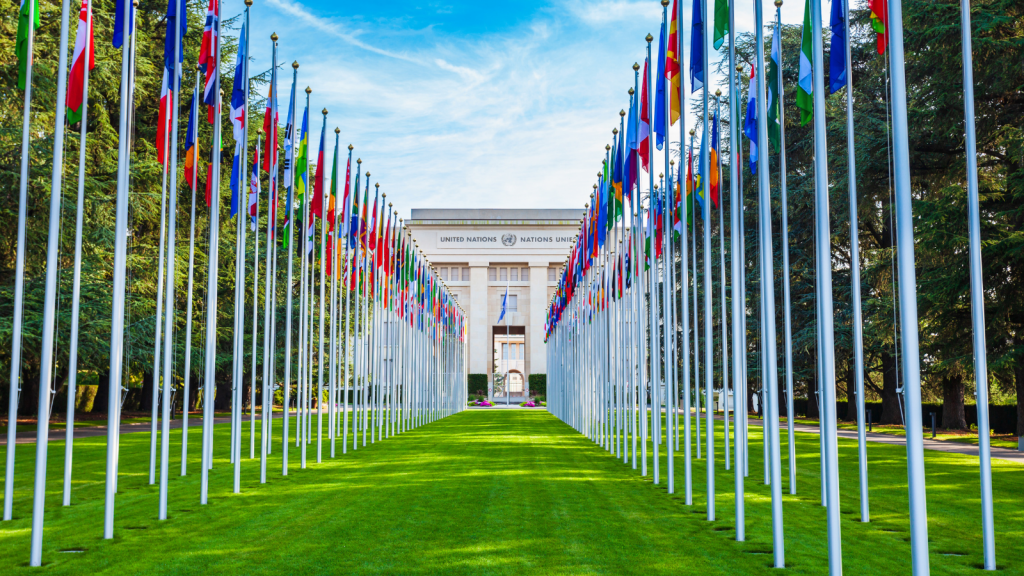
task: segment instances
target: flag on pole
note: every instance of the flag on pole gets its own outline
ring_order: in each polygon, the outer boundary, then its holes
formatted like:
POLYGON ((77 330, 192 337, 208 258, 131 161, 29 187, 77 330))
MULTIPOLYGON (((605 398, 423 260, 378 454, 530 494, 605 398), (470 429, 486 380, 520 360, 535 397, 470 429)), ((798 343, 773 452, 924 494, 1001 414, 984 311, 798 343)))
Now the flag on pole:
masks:
POLYGON ((246 51, 246 27, 243 22, 238 43, 238 48, 231 99, 231 120, 233 128, 233 137, 236 142, 243 140, 247 114, 245 108, 246 94, 249 83, 245 73, 245 65, 247 60, 246 51))
POLYGON ((296 185, 298 201, 301 207, 303 203, 307 185, 308 167, 308 107, 304 110, 301 128, 298 152, 296 156, 296 185))
POLYGON ((888 15, 887 0, 869 0, 870 14, 870 19, 872 27, 877 36, 877 52, 884 55, 888 42, 888 15))
MULTIPOLYGON (((286 121, 286 126, 283 140, 284 150, 284 180, 287 192, 286 199, 286 217, 285 228, 288 229, 292 203, 292 149, 295 137, 294 114, 296 91, 295 79, 294 76, 286 121)), ((288 245, 287 235, 285 241, 285 246, 288 245)))
POLYGON ((505 315, 507 310, 508 290, 508 286, 506 286, 506 290, 502 300, 502 304, 501 313, 497 322, 501 322, 505 315))
MULTIPOLYGON (((341 207, 341 221, 338 230, 338 237, 347 236, 349 232, 349 225, 351 217, 350 190, 351 168, 352 161, 350 150, 347 162, 343 196, 341 207)), ((342 245, 339 242, 339 251, 342 245)))
POLYGON ((769 141, 775 150, 779 149, 781 141, 780 108, 781 104, 781 90, 779 80, 779 72, 781 68, 780 55, 780 27, 775 25, 772 40, 770 58, 768 65, 767 90, 767 124, 769 141))
POLYGON ((812 95, 813 91, 812 44, 812 33, 809 0, 805 0, 805 11, 803 23, 798 82, 796 101, 798 107, 801 111, 801 125, 805 125, 810 122, 813 116, 813 102, 812 95))
POLYGON ((278 131, 279 119, 277 105, 277 97, 276 74, 273 74, 268 96, 263 126, 265 138, 263 154, 263 170, 269 173, 272 191, 277 189, 276 183, 277 173, 276 168, 278 164, 278 131))
MULTIPOLYGON (((372 211, 372 215, 369 222, 369 226, 367 242, 367 246, 369 250, 376 250, 377 242, 377 231, 378 209, 379 193, 375 194, 375 198, 372 211)), ((368 189, 369 182, 367 182, 367 187, 368 189)))
POLYGON ((643 83, 641 89, 641 110, 639 132, 639 145, 638 152, 641 158, 643 169, 649 172, 650 148, 648 140, 650 135, 650 116, 648 90, 648 86, 650 82, 648 68, 649 61, 645 61, 643 77, 643 83))
POLYGON ((323 187, 326 173, 326 167, 324 163, 324 154, 326 130, 326 115, 325 117, 324 128, 321 133, 321 138, 318 151, 316 170, 316 175, 314 180, 313 195, 311 205, 312 213, 318 218, 323 219, 324 212, 323 205, 325 200, 323 187))
POLYGON ((85 97, 83 92, 84 86, 86 62, 88 65, 88 70, 92 70, 95 66, 95 53, 93 39, 93 32, 89 15, 89 0, 83 0, 81 7, 71 68, 68 83, 66 98, 67 116, 69 124, 73 124, 81 120, 81 107, 85 97))
POLYGON ((623 157, 624 135, 621 131, 618 135, 618 141, 615 146, 612 175, 612 183, 615 195, 615 218, 618 219, 623 213, 623 157))
POLYGON ((724 43, 725 38, 729 32, 729 4, 728 0, 715 0, 714 9, 714 26, 713 45, 715 50, 720 49, 724 43))
POLYGON ((682 212, 685 208, 683 202, 683 197, 681 186, 681 180, 677 177, 674 186, 674 199, 675 205, 672 211, 673 213, 673 223, 674 239, 678 239, 683 232, 682 217, 682 212))
POLYGON ((709 163, 710 181, 709 183, 711 200, 714 208, 719 208, 720 179, 719 168, 719 119, 716 112, 712 117, 712 124, 711 145, 709 163))
POLYGON ((185 144, 185 151, 184 174, 186 180, 193 189, 196 185, 195 178, 195 166, 197 157, 196 140, 197 142, 195 111, 195 102, 198 90, 198 84, 194 90, 189 106, 189 116, 185 144))
POLYGON ((230 217, 234 218, 238 212, 240 204, 240 194, 239 189, 244 167, 245 160, 242 156, 242 141, 236 141, 232 162, 231 176, 229 184, 232 192, 231 197, 230 217))
POLYGON ((704 41, 704 29, 702 17, 702 5, 701 0, 694 0, 692 10, 691 46, 690 63, 690 70, 691 92, 695 92, 703 87, 705 78, 703 65, 704 41))
POLYGON ((627 151, 625 167, 625 183, 624 196, 632 201, 632 191, 637 182, 638 178, 636 163, 636 159, 638 143, 635 126, 637 118, 636 106, 638 102, 638 95, 634 94, 631 98, 629 113, 627 117, 627 143, 628 147, 627 151))
POLYGON ((830 45, 829 64, 830 94, 836 92, 846 85, 847 81, 846 47, 845 10, 845 0, 832 0, 830 19, 830 27, 832 34, 830 45))
POLYGON ((260 151, 257 146, 254 151, 251 178, 249 184, 250 189, 248 196, 248 213, 250 217, 250 229, 255 232, 258 226, 258 203, 260 191, 260 180, 259 176, 260 158, 260 151))
POLYGON ((165 157, 165 149, 167 134, 169 130, 169 122, 168 113, 173 111, 168 110, 168 105, 172 100, 172 94, 169 85, 169 71, 164 67, 163 72, 158 112, 158 122, 156 134, 156 140, 157 158, 159 163, 166 168, 165 157))
POLYGON ((666 31, 664 22, 659 33, 658 64, 656 82, 654 130, 656 135, 656 147, 659 151, 663 149, 664 144, 668 127, 666 120, 666 92, 667 88, 666 83, 666 72, 665 68, 666 60, 666 52, 665 39, 666 31))
POLYGON ((208 107, 208 120, 210 124, 214 124, 218 95, 216 91, 216 80, 219 73, 217 60, 219 41, 219 7, 218 0, 210 0, 207 13, 198 61, 201 71, 205 73, 206 77, 204 92, 204 102, 208 107))
POLYGON ((757 170, 758 150, 757 113, 756 98, 756 68, 752 66, 748 92, 748 102, 743 131, 749 140, 750 144, 749 161, 751 172, 755 175, 757 170))
POLYGON ((670 81, 671 100, 670 105, 671 121, 673 125, 678 121, 681 113, 680 93, 681 89, 681 66, 680 62, 681 46, 679 30, 677 19, 678 13, 677 4, 679 0, 673 0, 668 42, 666 50, 666 60, 665 73, 670 81))
POLYGON ((691 148, 688 152, 685 205, 684 209, 686 213, 686 217, 687 227, 691 226, 693 222, 693 209, 694 201, 693 197, 694 189, 693 161, 692 146, 692 140, 691 143, 691 148))
POLYGON ((335 200, 336 194, 336 188, 338 176, 337 171, 337 158, 338 152, 337 148, 338 144, 336 139, 335 149, 331 174, 331 185, 329 191, 329 196, 327 216, 327 223, 328 229, 326 251, 328 258, 326 265, 326 273, 331 276, 335 257, 333 250, 336 208, 335 200))
POLYGON ((356 248, 357 243, 360 239, 360 231, 362 227, 360 216, 360 204, 358 201, 358 192, 360 184, 359 164, 357 161, 357 166, 353 190, 352 204, 348 234, 349 234, 349 247, 352 249, 356 248))
MULTIPOLYGON (((175 54, 177 57, 177 64, 184 61, 183 45, 187 30, 187 0, 169 0, 166 16, 164 67, 174 73, 176 67, 175 54), (175 48, 175 25, 180 25, 180 33, 178 44, 175 48), (177 8, 177 16, 175 13, 177 8)), ((174 91, 180 82, 180 77, 175 84, 174 91)), ((245 43, 241 40, 240 46, 245 43)))
POLYGON ((701 140, 697 166, 694 175, 694 190, 696 194, 695 200, 699 206, 699 212, 702 218, 704 217, 704 204, 707 197, 707 182, 709 179, 700 171, 702 170, 700 159, 704 157, 707 143, 705 137, 707 132, 702 130, 701 140))
MULTIPOLYGON (((123 34, 124 20, 124 10, 125 0, 115 0, 115 21, 113 31, 112 44, 114 48, 121 48, 124 42, 123 34)), ((133 34, 134 30, 134 18, 136 9, 133 5, 130 10, 129 23, 129 35, 133 34)), ((38 1, 34 0, 35 6, 34 12, 36 21, 35 28, 39 28, 39 22, 38 1)), ((25 0, 22 0, 22 7, 24 10, 25 0)), ((19 25, 19 39, 21 38, 19 25)), ((127 3, 132 4, 129 0, 127 3)))

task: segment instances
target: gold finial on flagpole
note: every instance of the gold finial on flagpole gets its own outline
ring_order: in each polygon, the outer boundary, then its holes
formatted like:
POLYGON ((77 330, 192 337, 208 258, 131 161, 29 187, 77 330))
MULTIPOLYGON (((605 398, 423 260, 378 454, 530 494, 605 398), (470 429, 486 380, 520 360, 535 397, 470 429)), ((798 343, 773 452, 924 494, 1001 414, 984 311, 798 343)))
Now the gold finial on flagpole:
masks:
POLYGON ((639 65, 639 64, 635 62, 632 67, 635 72, 639 71, 640 66, 639 65))
POLYGON ((296 61, 293 61, 292 67, 296 70, 299 68, 299 64, 296 59, 296 61))
POLYGON ((310 87, 307 86, 305 89, 305 93, 308 95, 311 94, 312 91, 310 87))
POLYGON ((340 134, 340 128, 336 127, 334 131, 336 135, 337 134, 340 134))
MULTIPOLYGON (((272 41, 276 43, 277 42, 279 37, 278 36, 275 31, 275 33, 272 33, 270 37, 272 41)), ((246 0, 246 5, 251 5, 251 0, 246 0)))
POLYGON ((352 146, 354 145, 350 144, 348 146, 348 150, 351 151, 352 151, 354 147, 352 146))
POLYGON ((648 34, 645 38, 646 42, 650 44, 653 40, 653 36, 650 34, 648 34))

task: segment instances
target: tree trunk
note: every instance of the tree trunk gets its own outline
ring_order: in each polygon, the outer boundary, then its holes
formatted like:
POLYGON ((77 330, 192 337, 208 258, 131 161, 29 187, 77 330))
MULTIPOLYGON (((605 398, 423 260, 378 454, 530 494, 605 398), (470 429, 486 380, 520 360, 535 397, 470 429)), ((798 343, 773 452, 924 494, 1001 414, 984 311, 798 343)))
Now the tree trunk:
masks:
POLYGON ((882 413, 880 420, 880 424, 891 424, 904 425, 902 405, 897 390, 897 372, 898 368, 895 357, 884 351, 881 355, 883 372, 882 413))
POLYGON ((953 430, 967 430, 967 426, 964 405, 964 383, 962 374, 957 372, 942 378, 943 397, 942 428, 953 430))
POLYGON ((91 413, 106 413, 108 409, 109 387, 110 373, 104 372, 99 374, 96 394, 94 398, 93 405, 91 413))

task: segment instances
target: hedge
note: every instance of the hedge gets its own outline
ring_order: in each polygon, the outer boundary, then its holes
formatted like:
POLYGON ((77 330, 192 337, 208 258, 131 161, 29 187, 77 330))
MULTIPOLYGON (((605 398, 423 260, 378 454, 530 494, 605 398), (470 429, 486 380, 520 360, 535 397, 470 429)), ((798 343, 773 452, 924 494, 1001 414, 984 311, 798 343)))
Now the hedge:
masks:
POLYGON ((469 394, 478 394, 481 390, 483 395, 487 396, 488 386, 487 374, 476 374, 472 373, 468 375, 467 384, 469 394))
POLYGON ((530 374, 528 378, 529 384, 529 391, 532 396, 546 396, 546 374, 530 374))

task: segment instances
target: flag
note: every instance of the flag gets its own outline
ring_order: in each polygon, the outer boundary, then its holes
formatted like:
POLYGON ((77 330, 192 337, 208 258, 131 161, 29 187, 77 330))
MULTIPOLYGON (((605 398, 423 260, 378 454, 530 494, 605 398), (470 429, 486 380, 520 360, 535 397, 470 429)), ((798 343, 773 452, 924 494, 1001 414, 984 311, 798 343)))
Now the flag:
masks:
POLYGON ((360 165, 357 161, 357 166, 353 191, 352 205, 350 213, 350 219, 348 232, 349 236, 349 247, 354 249, 359 239, 359 233, 361 226, 358 197, 359 183, 360 178, 359 169, 360 165))
POLYGON ((750 147, 749 160, 751 172, 755 175, 757 170, 758 152, 757 114, 756 99, 756 68, 752 67, 748 91, 748 101, 747 108, 743 130, 750 142, 750 147))
POLYGON ((693 224, 693 209, 694 201, 693 197, 694 187, 692 143, 692 137, 691 140, 691 145, 688 154, 685 207, 687 227, 693 224))
POLYGON ((93 39, 93 32, 89 15, 89 0, 83 0, 80 12, 75 44, 66 97, 67 116, 69 124, 73 124, 81 120, 81 107, 85 98, 84 89, 86 60, 88 63, 88 69, 92 70, 95 66, 95 53, 93 39))
POLYGON ((648 70, 649 61, 645 61, 643 77, 643 84, 641 88, 641 110, 639 132, 639 143, 638 152, 641 158, 643 169, 649 172, 650 148, 649 144, 650 126, 650 116, 648 92, 649 79, 648 70))
POLYGON ((781 67, 780 56, 780 28, 777 24, 774 29, 772 40, 770 58, 768 65, 767 90, 767 123, 769 140, 775 150, 779 150, 781 139, 780 110, 781 103, 780 72, 781 67))
POLYGON ((620 131, 618 135, 618 141, 615 146, 612 175, 612 183, 615 193, 615 218, 618 219, 623 213, 623 158, 624 134, 620 131))
POLYGON ((215 115, 218 98, 216 82, 219 73, 218 66, 219 26, 219 7, 218 0, 210 0, 203 33, 198 62, 201 71, 206 74, 204 93, 204 103, 209 107, 208 114, 208 120, 212 125, 215 120, 215 115))
POLYGON ((665 35, 665 24, 663 23, 659 36, 658 61, 658 65, 656 81, 655 110, 654 129, 656 136, 656 146, 659 151, 663 149, 664 143, 667 133, 668 128, 666 120, 666 81, 665 66, 666 58, 665 35))
POLYGON ((367 178, 367 180, 364 191, 364 201, 362 205, 362 209, 358 224, 358 239, 364 256, 364 258, 367 250, 367 236, 368 212, 367 212, 369 203, 368 198, 368 191, 369 183, 367 178))
MULTIPOLYGON (((175 55, 177 55, 177 63, 183 62, 184 55, 183 50, 183 44, 187 31, 187 0, 169 0, 166 15, 165 45, 164 58, 164 67, 173 73, 176 69, 175 55), (180 34, 178 46, 175 47, 175 25, 180 23, 180 34), (174 14, 176 6, 178 14, 174 14)), ((180 82, 180 77, 176 83, 175 90, 180 82)))
POLYGON ((888 42, 888 15, 887 0, 869 0, 870 16, 871 25, 877 36, 877 52, 884 55, 888 42))
POLYGON ((242 157, 242 141, 236 141, 232 162, 231 178, 229 182, 232 193, 231 200, 230 217, 233 219, 238 212, 240 204, 239 193, 240 183, 244 170, 244 165, 245 161, 242 157))
POLYGON ((169 118, 168 114, 172 112, 168 108, 173 99, 169 82, 169 71, 164 67, 163 72, 160 98, 159 103, 156 137, 157 158, 159 163, 166 168, 165 157, 165 148, 167 144, 167 137, 170 127, 168 126, 169 118))
POLYGON ((296 156, 296 182, 297 196, 300 206, 303 205, 307 184, 308 170, 308 107, 304 110, 301 128, 298 152, 296 156))
POLYGON ((352 161, 350 150, 347 162, 343 196, 341 208, 341 220, 338 232, 338 237, 347 236, 349 230, 349 226, 351 215, 350 210, 351 206, 350 201, 350 190, 351 168, 352 161))
POLYGON ((324 124, 321 134, 321 139, 319 145, 316 168, 316 175, 314 180, 313 193, 311 204, 312 213, 318 218, 323 219, 324 214, 323 207, 325 201, 323 187, 325 178, 326 168, 324 161, 324 154, 326 130, 326 117, 325 115, 324 124))
POLYGON ((832 34, 830 45, 829 65, 830 93, 835 93, 847 84, 846 54, 846 45, 845 14, 844 5, 846 0, 832 0, 830 20, 830 26, 832 34))
POLYGON ((272 189, 276 190, 276 183, 278 159, 278 131, 279 119, 277 105, 277 97, 276 74, 273 73, 271 85, 269 89, 263 127, 265 138, 263 154, 263 170, 270 175, 272 189))
POLYGON ((728 0, 715 0, 714 9, 714 26, 713 45, 715 50, 720 49, 724 43, 725 38, 729 32, 729 4, 728 0))
MULTIPOLYGON (((115 21, 113 31, 112 44, 114 48, 121 48, 124 42, 123 34, 124 20, 124 10, 125 0, 115 0, 115 21)), ((128 34, 131 35, 134 31, 134 18, 136 10, 130 1, 126 2, 131 6, 128 27, 129 25, 128 34)), ((35 13, 36 21, 35 28, 39 28, 38 15, 38 3, 35 2, 36 6, 35 13)), ((22 0, 22 5, 24 9, 24 0, 22 0)), ((18 37, 21 38, 20 32, 18 37)))
POLYGON ((247 116, 245 106, 248 87, 249 83, 246 77, 246 27, 243 22, 238 43, 238 48, 231 99, 231 120, 233 128, 233 137, 235 141, 242 141, 244 137, 244 130, 247 116))
POLYGON ((670 22, 668 44, 666 50, 666 58, 665 73, 670 81, 670 105, 671 121, 673 125, 678 121, 681 113, 680 93, 681 89, 681 67, 680 62, 681 46, 677 19, 678 13, 677 4, 679 0, 673 0, 671 21, 670 22))
MULTIPOLYGON (((286 201, 287 210, 286 213, 286 219, 290 218, 292 202, 292 188, 293 184, 292 175, 292 149, 295 136, 294 115, 294 109, 296 94, 295 78, 293 76, 293 81, 286 122, 286 126, 283 140, 284 150, 284 180, 287 192, 286 201)), ((285 227, 287 228, 291 224, 286 220, 285 227)), ((288 241, 286 236, 286 246, 288 241)))
POLYGON ((501 313, 497 322, 501 322, 504 317, 506 313, 507 308, 508 292, 508 286, 506 286, 506 290, 502 300, 502 304, 501 313))
POLYGON ((719 207, 720 178, 719 169, 719 121, 717 113, 712 118, 712 126, 711 145, 709 163, 710 178, 709 179, 710 195, 712 203, 715 208, 719 207))
POLYGON ((253 161, 251 178, 249 184, 250 189, 248 196, 248 213, 250 217, 250 227, 252 231, 256 231, 258 226, 258 204, 260 189, 259 169, 260 163, 260 151, 258 145, 253 152, 253 161))
POLYGON ((695 92, 703 87, 704 79, 704 31, 701 0, 694 0, 692 11, 691 47, 690 62, 690 70, 691 92, 695 92))
POLYGON ((675 205, 673 211, 673 223, 674 239, 678 239, 683 232, 682 223, 682 212, 685 208, 683 202, 681 185, 681 181, 677 178, 674 184, 674 201, 675 205))
POLYGON ((598 206, 597 215, 597 226, 596 230, 597 238, 597 244, 598 248, 603 247, 605 242, 607 231, 608 196, 605 179, 601 177, 597 189, 597 197, 594 199, 598 206))
POLYGON ((196 141, 195 102, 198 90, 198 84, 194 90, 189 106, 189 116, 185 144, 185 152, 184 175, 186 180, 193 189, 196 186, 195 175, 195 168, 197 156, 196 141))
MULTIPOLYGON (((16 52, 18 60, 18 88, 24 91, 28 67, 32 59, 32 55, 28 53, 29 19, 31 10, 32 22, 31 30, 37 30, 40 26, 40 22, 38 0, 31 0, 31 3, 21 0, 16 41, 16 52)), ((118 2, 118 10, 122 4, 118 2)))
POLYGON ((813 116, 813 101, 812 97, 813 89, 812 44, 812 33, 809 0, 805 0, 805 11, 803 23, 798 82, 796 102, 801 111, 801 126, 809 123, 813 116))
MULTIPOLYGON (((367 240, 367 247, 371 250, 376 250, 377 240, 377 220, 378 212, 379 190, 378 188, 378 192, 375 196, 372 213, 369 223, 369 234, 367 240)), ((369 183, 367 180, 367 190, 369 183)))
POLYGON ((702 159, 705 157, 707 144, 705 136, 708 133, 701 129, 702 133, 697 167, 694 173, 695 174, 693 187, 696 194, 695 200, 699 206, 699 212, 702 218, 704 214, 704 204, 707 197, 707 183, 710 178, 705 177, 703 173, 702 159))
POLYGON ((631 200, 632 191, 638 180, 636 160, 638 141, 636 137, 636 130, 635 125, 637 118, 636 106, 638 102, 638 95, 634 94, 631 98, 629 113, 627 117, 627 136, 626 140, 628 145, 625 164, 625 175, 624 180, 625 184, 624 195, 631 200))

